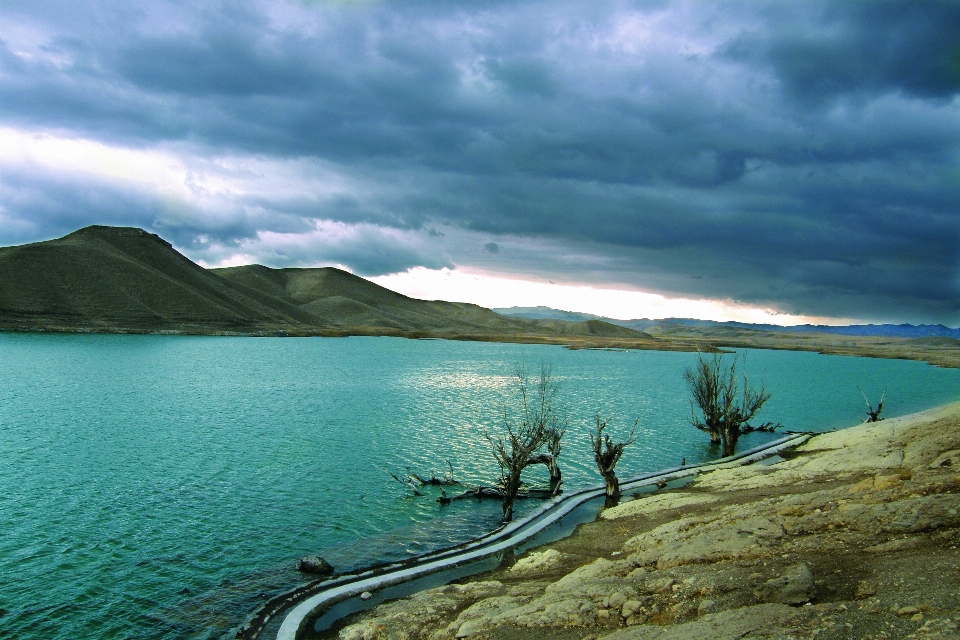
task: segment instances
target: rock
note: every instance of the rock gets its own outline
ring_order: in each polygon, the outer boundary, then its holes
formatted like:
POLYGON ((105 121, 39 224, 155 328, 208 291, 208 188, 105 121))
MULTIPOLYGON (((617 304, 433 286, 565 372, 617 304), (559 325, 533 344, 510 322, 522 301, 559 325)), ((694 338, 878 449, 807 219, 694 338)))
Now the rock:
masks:
POLYGON ((525 605, 506 608, 497 613, 488 614, 489 626, 497 626, 505 624, 521 627, 553 627, 584 626, 594 620, 593 605, 589 600, 575 597, 571 598, 553 595, 548 595, 535 599, 525 605))
POLYGON ((864 551, 871 553, 884 553, 908 550, 916 548, 922 545, 923 541, 918 537, 912 538, 904 538, 896 539, 880 544, 864 548, 864 551))
POLYGON ((562 559, 562 553, 553 549, 548 549, 542 552, 534 552, 519 560, 510 568, 510 572, 516 574, 524 574, 533 573, 551 568, 559 564, 562 559))
POLYGON ((952 450, 944 452, 940 455, 937 458, 933 463, 928 466, 932 469, 937 469, 951 467, 960 467, 960 450, 952 450))
POLYGON ((628 600, 622 604, 621 616, 626 619, 631 617, 642 605, 641 601, 633 600, 628 600))
POLYGON ((592 563, 582 566, 546 587, 546 593, 580 592, 588 585, 598 582, 605 578, 618 578, 630 571, 635 565, 626 561, 612 561, 600 558, 592 563))
POLYGON ((666 594, 671 593, 675 584, 675 580, 671 578, 665 578, 660 581, 653 583, 654 592, 660 594, 666 594))
POLYGON ((899 474, 893 474, 884 476, 878 475, 874 477, 873 484, 873 489, 878 491, 881 490, 898 487, 902 484, 902 480, 899 474))
POLYGON ((711 599, 703 599, 699 604, 697 611, 698 615, 704 615, 715 611, 716 607, 716 602, 711 599))
POLYGON ((322 558, 318 556, 306 556, 297 561, 296 567, 300 572, 322 575, 327 575, 334 572, 334 567, 327 562, 322 558))
POLYGON ((457 638, 463 638, 475 634, 481 630, 482 626, 480 620, 468 620, 460 625, 455 636, 457 638))
POLYGON ((643 625, 631 626, 601 637, 601 640, 697 640, 729 640, 747 637, 772 637, 770 632, 775 632, 796 615, 796 610, 782 604, 762 604, 705 616, 697 621, 667 626, 653 625, 643 625))
POLYGON ((372 597, 372 593, 368 591, 364 591, 359 596, 361 600, 368 600, 372 597))
POLYGON ((624 593, 619 591, 612 593, 606 606, 615 609, 619 608, 626 602, 628 598, 624 593))
POLYGON ((851 486, 847 489, 848 493, 856 493, 864 491, 872 490, 874 487, 874 480, 871 476, 851 486))
POLYGON ((912 616, 920 612, 919 608, 915 606, 904 606, 897 610, 897 615, 903 617, 912 616))
POLYGON ((803 563, 799 563, 788 568, 780 577, 769 580, 754 592, 756 596, 765 602, 777 602, 785 604, 796 605, 804 604, 810 601, 815 595, 815 586, 812 573, 807 565, 803 563))
POLYGON ((640 498, 603 510, 599 516, 603 519, 610 520, 625 517, 647 516, 656 512, 669 509, 674 509, 716 501, 718 496, 706 494, 665 493, 667 494, 655 494, 649 497, 640 498))
POLYGON ((861 599, 875 595, 876 595, 877 591, 876 585, 867 581, 860 581, 857 585, 855 595, 856 599, 861 599))
POLYGON ((780 524, 763 517, 737 513, 737 508, 722 511, 724 518, 714 515, 698 518, 685 518, 663 524, 650 531, 630 539, 624 545, 624 550, 635 551, 628 559, 635 565, 647 566, 654 564, 661 570, 692 563, 705 563, 727 558, 756 556, 781 543, 785 531, 780 524))

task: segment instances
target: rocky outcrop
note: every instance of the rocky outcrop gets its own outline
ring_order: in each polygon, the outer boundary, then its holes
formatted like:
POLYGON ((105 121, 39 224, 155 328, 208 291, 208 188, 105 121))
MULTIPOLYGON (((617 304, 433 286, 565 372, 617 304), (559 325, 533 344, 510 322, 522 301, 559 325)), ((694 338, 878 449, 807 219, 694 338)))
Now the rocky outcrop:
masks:
POLYGON ((809 567, 804 563, 800 563, 787 568, 783 575, 766 581, 760 588, 755 591, 755 595, 764 602, 777 602, 790 605, 799 605, 808 603, 814 598, 816 591, 813 575, 809 567))
POLYGON ((534 552, 519 560, 510 568, 511 574, 516 575, 530 576, 549 571, 559 565, 563 559, 563 555, 554 549, 548 549, 541 552, 534 552))
POLYGON ((788 606, 773 604, 763 604, 743 608, 736 611, 727 611, 714 615, 707 615, 696 621, 669 627, 654 625, 645 625, 623 630, 604 636, 604 640, 734 640, 748 636, 757 637, 767 630, 772 637, 789 621, 796 616, 796 612, 788 606))
POLYGON ((446 640, 457 638, 599 638, 604 640, 698 638, 827 638, 866 637, 958 638, 960 619, 960 469, 960 404, 909 419, 891 420, 815 437, 779 464, 719 470, 702 476, 681 490, 647 495, 615 507, 568 539, 529 554, 487 580, 447 586, 379 607, 339 631, 344 640, 383 638, 446 640))

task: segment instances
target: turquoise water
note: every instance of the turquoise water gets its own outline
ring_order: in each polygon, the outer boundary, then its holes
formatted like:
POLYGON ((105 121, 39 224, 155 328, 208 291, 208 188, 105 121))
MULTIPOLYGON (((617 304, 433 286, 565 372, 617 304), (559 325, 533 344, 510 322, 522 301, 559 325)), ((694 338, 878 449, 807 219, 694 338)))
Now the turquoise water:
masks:
MULTIPOLYGON (((217 638, 231 634, 263 600, 300 580, 292 562, 302 555, 320 552, 341 569, 407 555, 471 537, 496 525, 498 505, 464 500, 441 509, 435 493, 416 499, 382 470, 444 473, 449 459, 459 479, 491 483, 497 474, 483 431, 496 429, 498 408, 514 387, 510 373, 521 360, 534 370, 543 362, 552 365, 570 426, 561 462, 567 488, 598 483, 586 437, 595 411, 617 416, 613 424, 621 430, 640 415, 641 437, 620 462, 620 477, 716 455, 687 421, 690 411, 680 372, 696 358, 689 353, 573 351, 554 346, 406 340, 393 338, 299 339, 0 334, 0 638, 217 638)), ((875 401, 888 386, 885 415, 895 416, 960 399, 960 372, 915 362, 827 356, 796 352, 750 351, 746 366, 752 380, 765 382, 773 397, 758 417, 798 430, 823 430, 854 425, 865 412, 859 386, 875 401)), ((750 447, 772 436, 752 433, 741 446, 750 447)), ((545 472, 536 469, 531 479, 545 479, 545 472)))

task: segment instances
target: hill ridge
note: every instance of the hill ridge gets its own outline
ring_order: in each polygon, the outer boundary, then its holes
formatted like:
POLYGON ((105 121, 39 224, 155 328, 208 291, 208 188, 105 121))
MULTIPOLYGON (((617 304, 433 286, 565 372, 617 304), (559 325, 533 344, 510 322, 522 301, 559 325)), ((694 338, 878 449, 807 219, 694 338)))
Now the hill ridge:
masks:
POLYGON ((640 331, 657 330, 667 326, 676 326, 738 329, 795 333, 823 333, 841 335, 914 338, 941 337, 960 339, 960 328, 951 328, 941 324, 924 324, 894 323, 838 325, 823 325, 805 324, 792 326, 731 321, 715 321, 690 318, 638 319, 622 320, 585 313, 560 310, 544 306, 526 307, 493 308, 493 310, 503 315, 531 319, 561 319, 572 321, 601 320, 640 331))
POLYGON ((478 305, 414 299, 334 267, 273 269, 260 264, 208 270, 191 261, 160 236, 135 227, 93 225, 52 240, 0 248, 0 330, 33 330, 269 334, 321 335, 326 334, 445 334, 532 336, 570 335, 648 338, 639 332, 624 333, 620 326, 564 326, 563 330, 535 321, 505 317, 478 305))

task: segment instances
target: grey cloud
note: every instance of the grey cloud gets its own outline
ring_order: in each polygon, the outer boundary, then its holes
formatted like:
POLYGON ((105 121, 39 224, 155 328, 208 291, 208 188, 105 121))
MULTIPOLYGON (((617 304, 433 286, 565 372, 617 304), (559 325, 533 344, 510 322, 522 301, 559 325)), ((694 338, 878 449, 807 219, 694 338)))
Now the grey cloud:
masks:
POLYGON ((105 183, 96 185, 73 178, 38 177, 34 171, 18 169, 4 172, 0 178, 0 190, 5 195, 0 219, 11 211, 19 224, 0 224, 0 245, 10 245, 58 237, 90 224, 140 227, 160 234, 192 259, 214 264, 235 253, 253 252, 263 262, 276 266, 311 266, 319 264, 343 264, 363 276, 384 275, 417 266, 439 268, 455 266, 444 252, 412 245, 406 236, 381 232, 375 225, 362 225, 359 231, 342 236, 320 237, 308 244, 260 237, 271 231, 275 239, 284 235, 315 234, 316 228, 310 219, 275 214, 264 220, 238 205, 216 217, 206 215, 185 203, 171 202, 170 198, 105 183))
POLYGON ((764 32, 747 33, 728 44, 725 53, 735 59, 770 65, 791 94, 807 102, 866 93, 901 92, 925 98, 948 98, 960 91, 960 5, 952 0, 927 0, 910 2, 880 0, 872 2, 816 2, 768 7, 764 32))
MULTIPOLYGON (((573 254, 610 257, 616 266, 575 267, 538 253, 534 264, 512 249, 498 256, 497 267, 636 284, 685 295, 727 296, 795 311, 887 320, 909 317, 960 323, 960 191, 954 169, 960 148, 960 10, 955 2, 698 3, 678 12, 674 3, 448 3, 350 3, 134 5, 104 1, 78 9, 40 2, 5 5, 8 23, 40 24, 49 36, 32 55, 11 35, 0 46, 0 99, 8 126, 61 130, 132 147, 180 141, 203 154, 234 153, 331 161, 361 185, 355 192, 322 200, 276 193, 230 201, 227 212, 194 212, 168 228, 185 247, 235 246, 265 231, 306 232, 318 219, 426 232, 437 245, 406 250, 400 240, 350 248, 336 258, 368 275, 394 268, 451 264, 444 251, 468 261, 491 255, 478 249, 490 236, 535 239, 573 254), (440 227, 465 230, 463 238, 429 233, 440 227), (635 20, 653 30, 632 36, 627 28, 635 20)), ((167 221, 154 198, 97 186, 103 205, 81 199, 76 218, 167 221)), ((48 193, 21 186, 4 215, 36 220, 37 234, 61 230, 70 218, 55 187, 48 193)), ((307 260, 278 250, 275 260, 307 260)))
POLYGON ((318 254, 313 254, 312 261, 309 254, 298 257, 300 263, 332 262, 347 265, 357 274, 368 277, 404 271, 413 267, 421 266, 433 269, 451 268, 455 266, 450 260, 438 255, 418 250, 403 243, 381 239, 365 238, 354 243, 340 243, 335 247, 318 254))
POLYGON ((484 245, 484 251, 491 254, 498 254, 500 251, 500 247, 497 243, 489 242, 484 245))
POLYGON ((152 227, 163 203, 134 190, 92 187, 88 184, 48 177, 39 177, 32 171, 20 169, 5 169, 0 175, 0 191, 3 195, 1 214, 11 219, 0 227, 0 244, 9 245, 49 239, 61 236, 91 224, 152 227))

